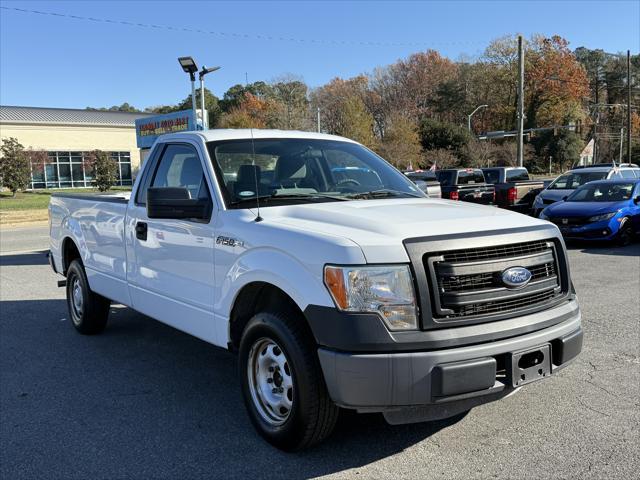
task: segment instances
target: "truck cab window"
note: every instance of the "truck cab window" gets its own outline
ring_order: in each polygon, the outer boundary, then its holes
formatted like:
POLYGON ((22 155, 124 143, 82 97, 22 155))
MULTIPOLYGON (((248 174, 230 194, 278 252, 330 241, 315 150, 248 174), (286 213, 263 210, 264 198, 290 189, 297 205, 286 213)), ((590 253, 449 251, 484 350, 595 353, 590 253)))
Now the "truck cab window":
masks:
POLYGON ((196 199, 197 198, 202 199, 209 198, 209 193, 207 188, 201 163, 196 150, 192 146, 181 144, 173 144, 166 147, 159 162, 155 175, 151 184, 152 187, 180 187, 185 188, 189 191, 191 198, 196 199))
POLYGON ((507 170, 506 175, 506 181, 509 182, 527 181, 530 180, 527 170, 523 168, 515 169, 507 170))
POLYGON ((487 183, 495 184, 500 182, 500 171, 497 169, 485 169, 483 170, 487 183))

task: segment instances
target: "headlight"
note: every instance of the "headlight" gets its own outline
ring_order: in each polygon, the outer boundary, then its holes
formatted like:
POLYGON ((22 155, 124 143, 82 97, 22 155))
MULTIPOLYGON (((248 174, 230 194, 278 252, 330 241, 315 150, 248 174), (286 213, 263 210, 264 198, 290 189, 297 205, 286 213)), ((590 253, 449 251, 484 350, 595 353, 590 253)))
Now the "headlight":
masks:
POLYGON ((608 213, 594 216, 589 218, 588 221, 591 222, 597 222, 607 220, 611 218, 616 215, 617 212, 612 212, 608 213))
POLYGON ((357 312, 371 312, 379 314, 390 330, 408 330, 417 328, 417 316, 416 301, 410 272, 408 265, 392 265, 388 266, 354 266, 348 267, 326 266, 324 272, 324 281, 337 307, 342 311, 357 312))
POLYGON ((534 204, 539 205, 543 204, 543 202, 542 198, 538 195, 539 196, 536 196, 534 200, 534 204))

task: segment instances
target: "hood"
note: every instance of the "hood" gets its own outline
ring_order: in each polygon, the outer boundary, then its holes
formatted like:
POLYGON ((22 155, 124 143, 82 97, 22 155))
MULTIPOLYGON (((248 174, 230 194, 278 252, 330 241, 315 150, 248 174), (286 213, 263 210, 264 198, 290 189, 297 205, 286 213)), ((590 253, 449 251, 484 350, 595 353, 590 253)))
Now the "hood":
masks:
POLYGON ((331 234, 349 239, 361 247, 368 263, 407 262, 408 257, 402 241, 409 238, 437 236, 452 234, 468 234, 476 232, 540 225, 549 226, 547 222, 499 208, 462 202, 437 199, 379 199, 381 200, 344 201, 265 208, 260 211, 265 222, 274 222, 304 230, 331 234))
POLYGON ((552 189, 554 190, 545 189, 538 195, 542 198, 546 200, 551 200, 556 202, 562 200, 562 198, 571 194, 575 190, 567 189, 552 189))
POLYGON ((559 202, 549 206, 544 210, 544 214, 551 217, 588 217, 615 211, 623 207, 625 202, 559 202))

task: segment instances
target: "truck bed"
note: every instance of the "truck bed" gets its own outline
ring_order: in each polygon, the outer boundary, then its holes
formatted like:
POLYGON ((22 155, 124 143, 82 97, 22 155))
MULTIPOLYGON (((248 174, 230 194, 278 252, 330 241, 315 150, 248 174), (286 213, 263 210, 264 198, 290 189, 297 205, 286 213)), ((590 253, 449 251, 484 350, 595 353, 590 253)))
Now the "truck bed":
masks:
POLYGON ((52 195, 49 207, 51 225, 50 238, 50 247, 56 267, 62 272, 64 250, 61 244, 64 229, 75 231, 77 236, 81 241, 80 249, 83 254, 82 260, 93 290, 115 301, 128 304, 129 295, 126 283, 126 257, 124 233, 129 191, 115 194, 56 193, 52 195))

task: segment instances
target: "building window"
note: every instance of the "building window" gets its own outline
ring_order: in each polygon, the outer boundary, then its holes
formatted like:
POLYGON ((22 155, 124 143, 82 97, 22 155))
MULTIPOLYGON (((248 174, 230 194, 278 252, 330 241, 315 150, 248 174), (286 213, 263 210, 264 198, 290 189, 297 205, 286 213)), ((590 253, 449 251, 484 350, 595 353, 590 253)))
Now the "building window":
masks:
MULTIPOLYGON (((54 188, 84 188, 92 186, 93 177, 91 168, 86 165, 86 157, 89 152, 65 151, 48 152, 49 162, 45 165, 31 164, 31 189, 54 188)), ((130 152, 107 152, 110 158, 118 162, 118 171, 115 186, 132 186, 132 173, 130 152)))

